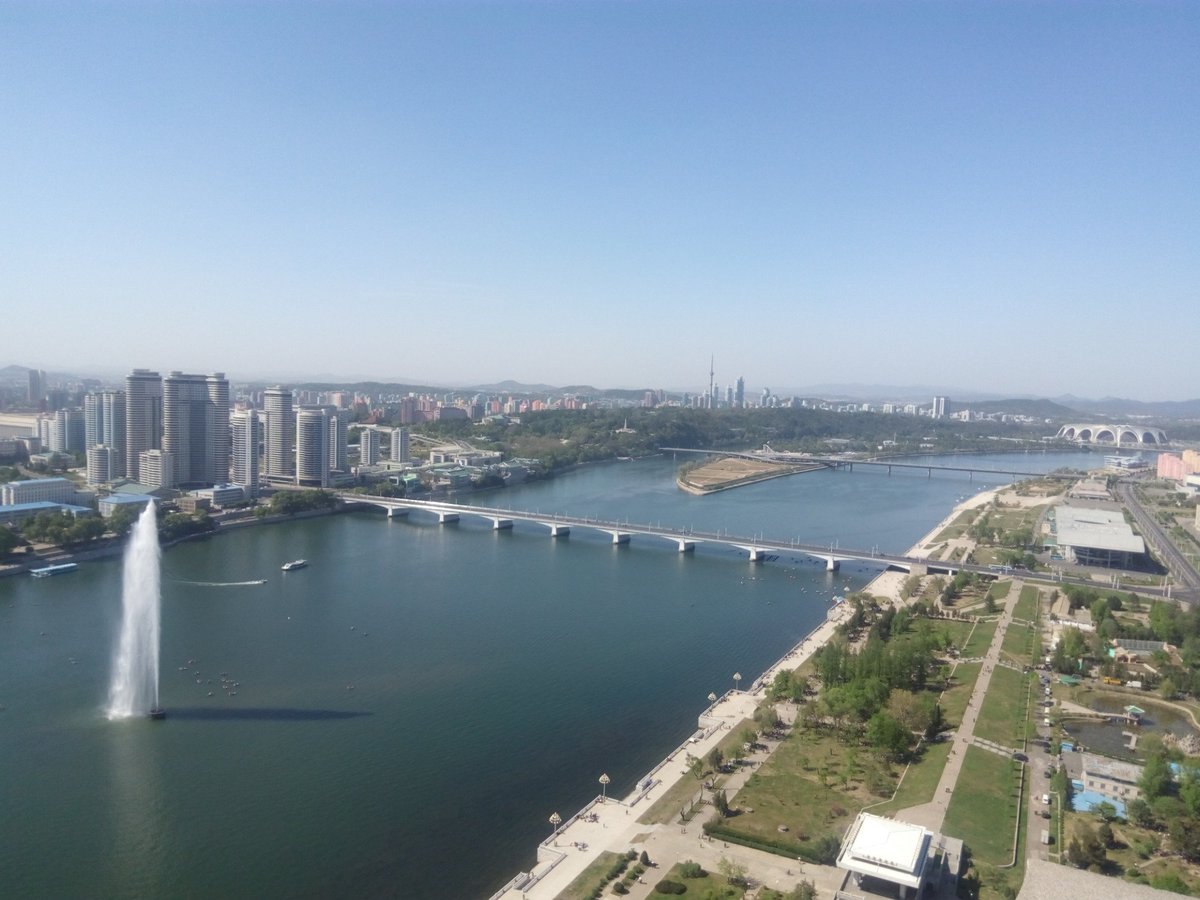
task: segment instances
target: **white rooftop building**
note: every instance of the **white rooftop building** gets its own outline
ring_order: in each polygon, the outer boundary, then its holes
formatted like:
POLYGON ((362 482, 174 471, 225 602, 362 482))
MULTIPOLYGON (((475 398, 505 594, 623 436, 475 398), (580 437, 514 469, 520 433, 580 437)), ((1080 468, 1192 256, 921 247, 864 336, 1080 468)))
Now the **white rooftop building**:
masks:
POLYGON ((924 827, 862 812, 848 830, 836 863, 837 867, 853 873, 855 883, 861 887, 865 879, 878 879, 896 887, 901 898, 919 895, 928 877, 937 868, 932 852, 935 834, 924 827))
POLYGON ((1059 506, 1054 509, 1056 541, 1061 552, 1068 561, 1086 565, 1128 565, 1132 556, 1144 554, 1146 550, 1143 538, 1134 534, 1120 510, 1087 508, 1072 506, 1059 506))

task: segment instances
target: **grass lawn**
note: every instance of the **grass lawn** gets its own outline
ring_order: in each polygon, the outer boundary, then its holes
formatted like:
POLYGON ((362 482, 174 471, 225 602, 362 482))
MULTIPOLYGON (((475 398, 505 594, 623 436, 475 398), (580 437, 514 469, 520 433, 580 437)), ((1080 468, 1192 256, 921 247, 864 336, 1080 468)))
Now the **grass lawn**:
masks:
POLYGON ((1012 584, 1011 580, 1005 579, 994 582, 988 591, 988 595, 998 602, 1006 598, 1011 590, 1012 584))
POLYGON ((951 727, 957 727, 962 721, 963 715, 981 669, 981 663, 961 663, 955 668, 951 680, 951 687, 943 692, 940 701, 946 723, 951 727))
MULTIPOLYGON (((745 895, 744 889, 730 885, 726 878, 716 873, 708 873, 699 878, 686 878, 681 875, 682 864, 676 864, 660 880, 668 880, 683 884, 687 888, 685 896, 691 900, 741 900, 745 895)), ((668 896, 652 891, 650 895, 651 898, 668 896)))
POLYGON ((955 538, 962 537, 966 532, 971 523, 973 522, 977 514, 976 510, 965 510, 933 539, 937 542, 943 542, 955 538))
POLYGON ((971 621, 946 619, 937 621, 935 625, 935 632, 947 634, 951 642, 954 646, 961 649, 965 644, 975 624, 971 621))
POLYGON ((1039 606, 1039 589, 1028 584, 1022 587, 1017 603, 1013 612, 1013 617, 1031 622, 1036 622, 1039 606))
POLYGON ((961 648, 961 656, 968 658, 979 657, 983 656, 993 640, 997 626, 997 621, 982 621, 978 623, 966 645, 961 648))
POLYGON ((943 832, 962 838, 976 859, 985 864, 1004 865, 1011 859, 1020 798, 1017 785, 1017 764, 1002 756, 971 745, 967 750, 955 789, 943 825, 943 832))
MULTIPOLYGON (((702 779, 697 779, 689 774, 683 777, 638 818, 638 822, 646 824, 666 824, 678 822, 681 810, 695 800, 701 789, 702 779)), ((718 744, 727 760, 742 755, 740 733, 746 726, 753 726, 752 719, 744 719, 733 727, 730 733, 718 744)), ((680 770, 686 769, 688 765, 685 755, 681 753, 666 766, 678 765, 680 770)))
POLYGON ((847 746, 823 730, 794 731, 736 795, 733 806, 748 810, 723 821, 724 826, 749 839, 771 843, 799 853, 801 846, 828 835, 839 837, 856 811, 881 798, 869 790, 868 781, 876 783, 891 794, 897 775, 882 769, 872 754, 861 748, 847 746), (788 829, 781 833, 780 825, 788 829))
POLYGON ((953 741, 945 741, 940 743, 924 744, 921 758, 909 766, 893 799, 870 809, 870 813, 878 815, 890 815, 899 810, 929 802, 934 798, 934 794, 945 767, 953 741))
POLYGON ((1008 628, 1002 644, 1002 654, 1015 664, 1023 666, 1030 665, 1033 660, 1033 654, 1036 632, 1034 628, 1017 623, 1011 623, 1008 628))
POLYGON ((990 683, 975 725, 975 735, 1010 747, 1019 747, 1025 735, 1027 704, 1029 693, 1029 677, 1006 667, 997 666, 992 670, 990 683))
POLYGON ((591 897, 597 887, 601 885, 605 875, 608 871, 620 858, 621 854, 610 851, 603 851, 597 859, 583 870, 558 896, 558 900, 586 900, 591 897))

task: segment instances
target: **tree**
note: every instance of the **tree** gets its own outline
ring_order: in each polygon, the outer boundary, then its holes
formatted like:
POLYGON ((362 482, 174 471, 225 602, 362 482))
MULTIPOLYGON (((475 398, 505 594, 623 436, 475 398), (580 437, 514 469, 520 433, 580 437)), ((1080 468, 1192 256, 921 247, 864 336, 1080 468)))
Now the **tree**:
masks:
POLYGON ((724 789, 720 789, 713 794, 713 803, 719 814, 723 817, 729 817, 731 812, 726 793, 724 789))
POLYGON ((904 757, 912 743, 912 733, 888 713, 880 711, 871 718, 867 726, 867 738, 871 745, 893 760, 899 760, 904 757))
POLYGON ((1107 819, 1101 823, 1097 830, 1097 838, 1106 849, 1111 849, 1114 844, 1114 837, 1112 829, 1107 819))
POLYGON ((11 528, 4 526, 0 526, 0 558, 4 557, 13 549, 20 544, 21 538, 11 528))
POLYGON ((1139 827, 1146 828, 1154 827, 1155 823, 1153 811, 1149 803, 1140 797, 1129 800, 1127 807, 1127 813, 1129 820, 1139 827))
POLYGON ((809 880, 803 880, 793 890, 784 896, 784 900, 816 900, 817 894, 815 884, 809 880))
POLYGON ((719 746, 714 746, 708 757, 709 764, 714 771, 720 771, 724 761, 723 753, 719 746))
POLYGON ((745 887, 747 883, 746 875, 747 871, 746 867, 735 862, 725 857, 721 857, 718 863, 718 871, 727 878, 730 883, 739 887, 745 887))
POLYGON ((1139 781, 1139 786, 1142 796, 1151 804, 1155 799, 1168 794, 1172 781, 1172 775, 1165 752, 1161 750, 1149 754, 1144 765, 1142 775, 1139 781))
POLYGON ((704 760, 687 753, 686 760, 689 773, 698 779, 702 778, 705 770, 704 760))

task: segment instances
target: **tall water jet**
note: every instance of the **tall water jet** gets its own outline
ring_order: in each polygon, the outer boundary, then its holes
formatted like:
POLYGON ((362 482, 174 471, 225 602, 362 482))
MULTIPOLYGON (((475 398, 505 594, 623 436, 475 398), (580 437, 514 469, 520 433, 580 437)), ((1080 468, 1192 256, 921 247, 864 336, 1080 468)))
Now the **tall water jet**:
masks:
POLYGON ((126 718, 137 715, 162 716, 159 700, 160 590, 160 552, 155 504, 150 501, 134 526, 124 557, 122 606, 123 610, 121 633, 115 649, 107 715, 109 719, 126 718))

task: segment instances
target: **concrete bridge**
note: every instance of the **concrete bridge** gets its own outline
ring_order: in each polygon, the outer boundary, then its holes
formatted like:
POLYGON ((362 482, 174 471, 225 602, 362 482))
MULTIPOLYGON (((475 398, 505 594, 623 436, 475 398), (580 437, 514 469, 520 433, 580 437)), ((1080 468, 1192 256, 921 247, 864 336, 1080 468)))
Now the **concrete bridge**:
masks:
POLYGON ((735 548, 745 553, 750 562, 764 561, 781 553, 806 556, 823 560, 827 571, 837 571, 843 561, 874 562, 887 568, 918 574, 936 572, 954 575, 961 569, 977 569, 988 575, 988 568, 881 553, 876 550, 843 549, 832 543, 828 545, 807 544, 798 541, 768 538, 762 535, 744 536, 723 531, 707 532, 659 525, 641 524, 601 519, 434 501, 344 493, 338 496, 346 503, 372 506, 385 509, 390 517, 404 517, 414 511, 435 518, 439 524, 454 523, 465 515, 490 521, 494 530, 511 529, 516 521, 542 526, 552 538, 565 538, 575 529, 585 529, 609 535, 613 544, 627 544, 635 537, 674 543, 680 553, 692 552, 700 544, 735 548))

